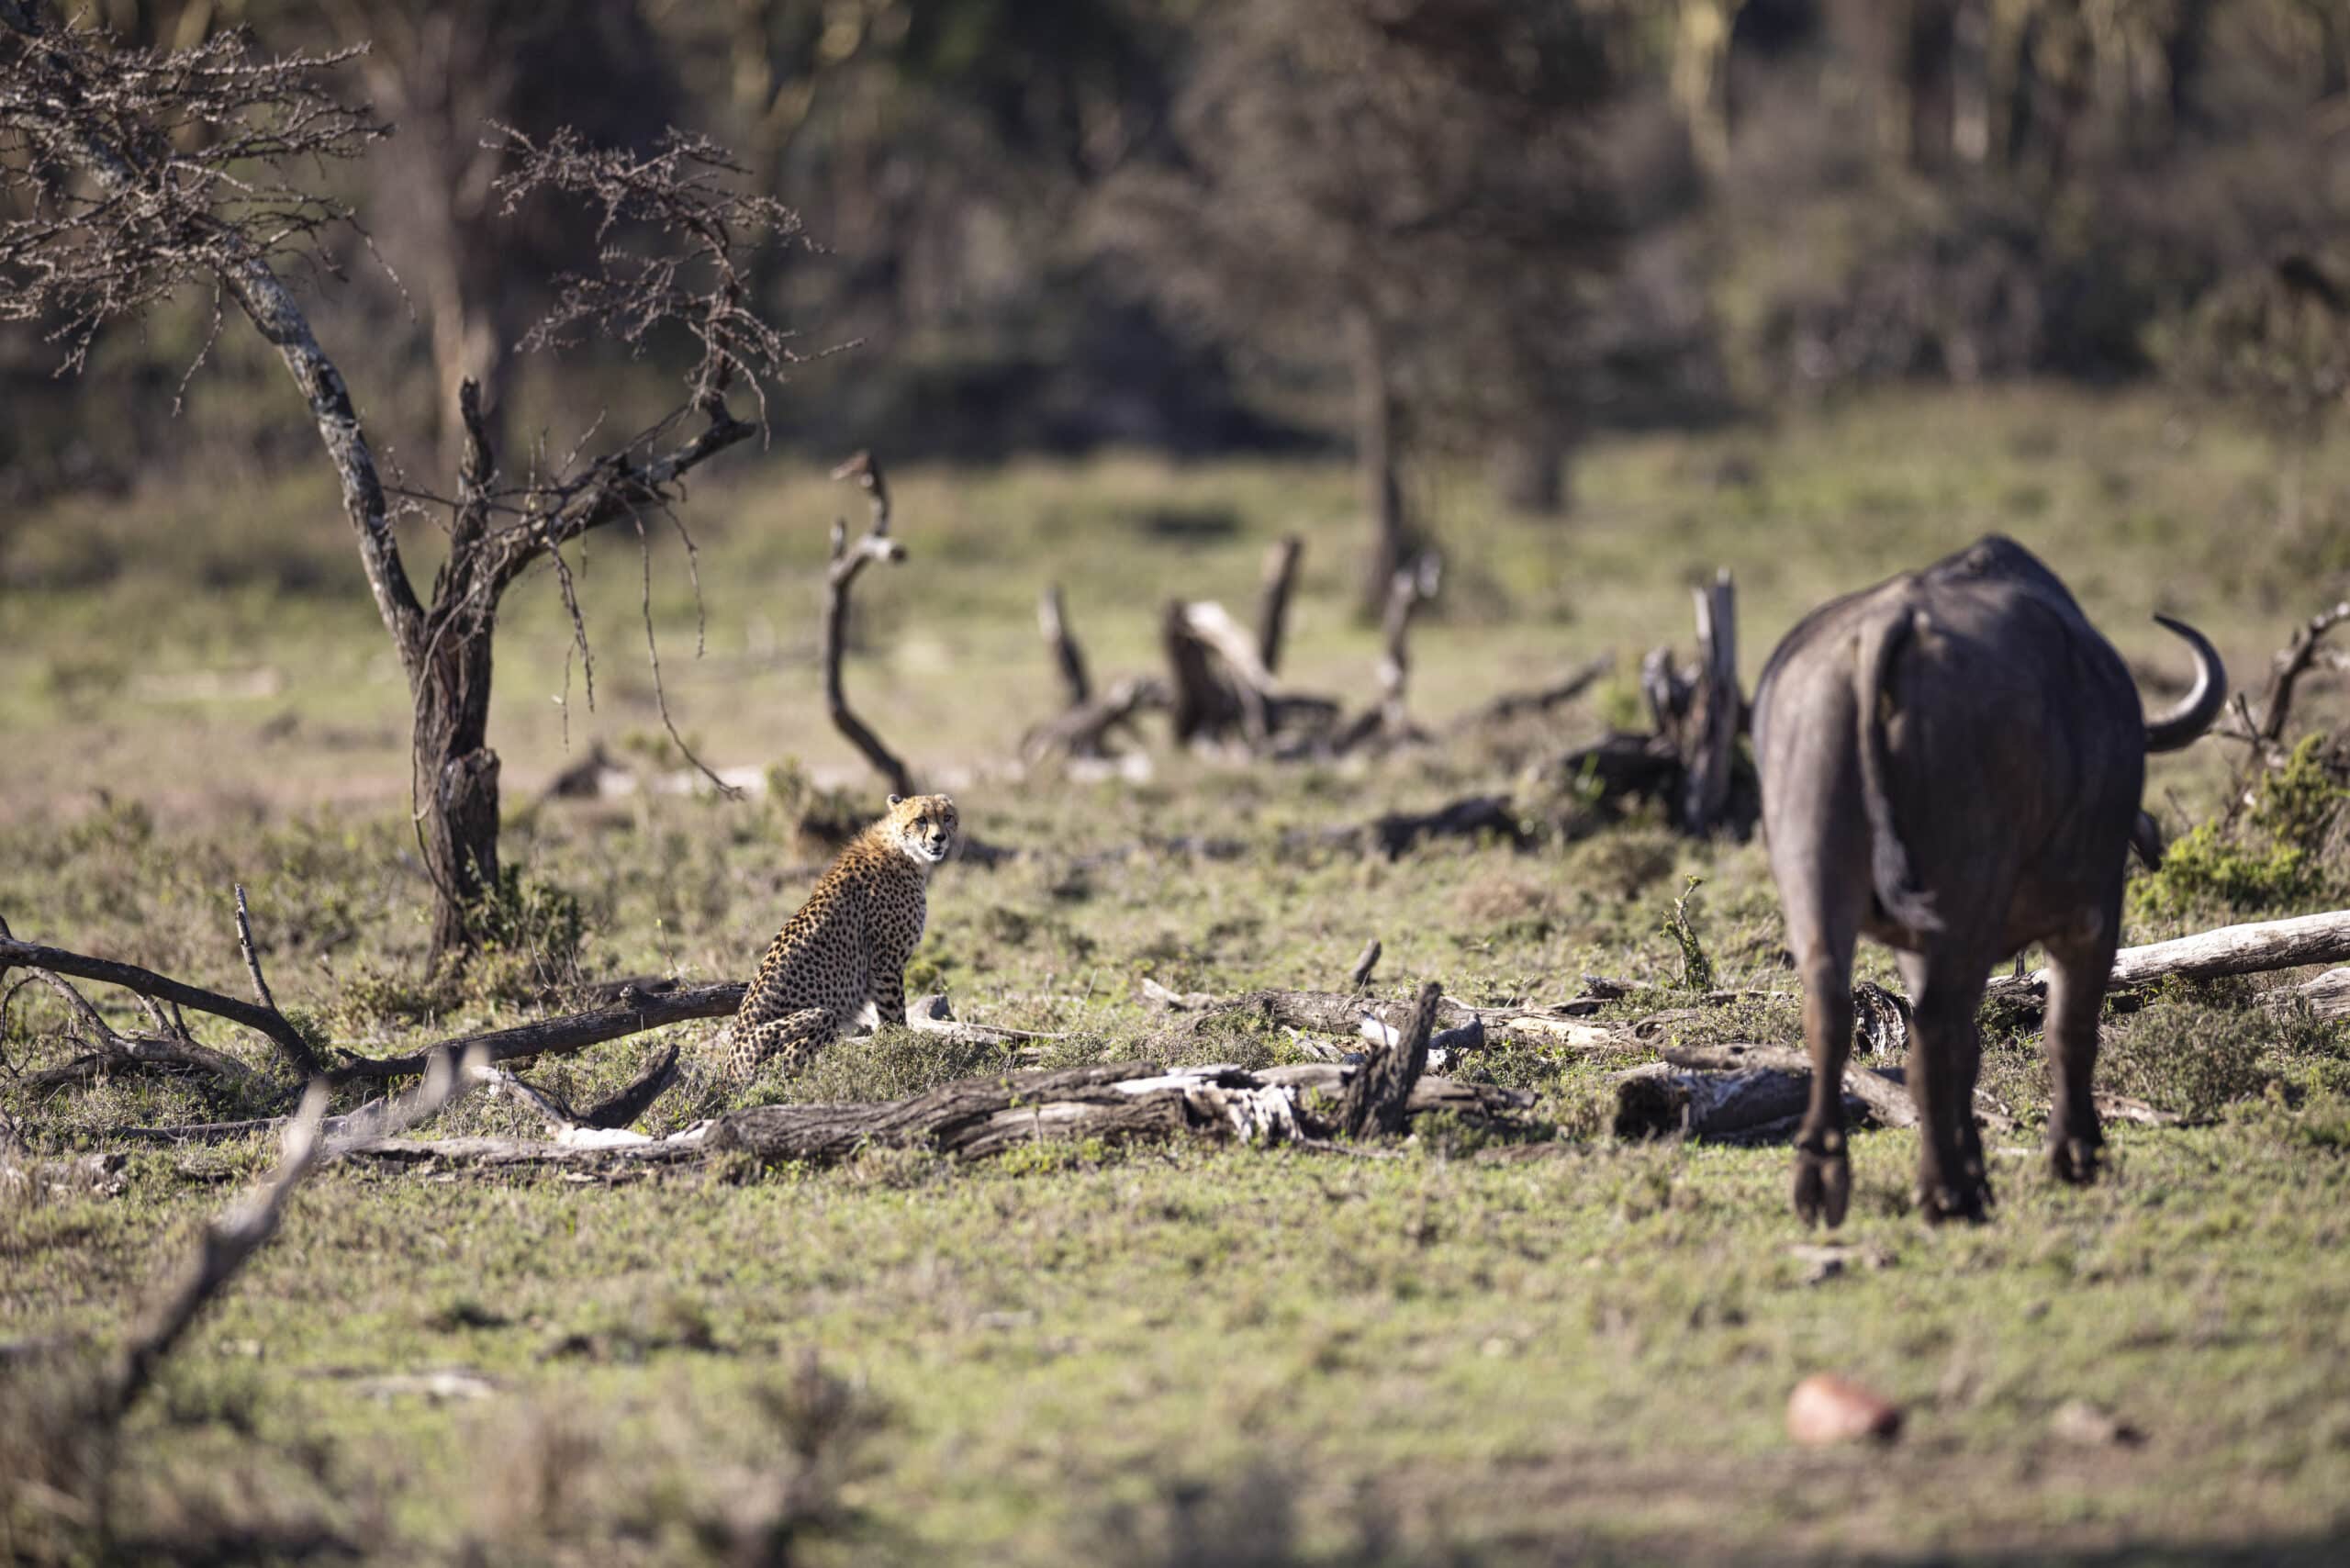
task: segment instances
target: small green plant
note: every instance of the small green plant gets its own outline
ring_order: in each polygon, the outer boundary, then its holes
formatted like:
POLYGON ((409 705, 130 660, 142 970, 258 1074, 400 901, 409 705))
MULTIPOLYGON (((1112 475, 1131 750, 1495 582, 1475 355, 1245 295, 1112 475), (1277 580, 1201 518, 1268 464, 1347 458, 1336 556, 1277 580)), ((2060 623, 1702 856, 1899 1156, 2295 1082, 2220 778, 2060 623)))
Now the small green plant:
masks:
POLYGON ((1675 898, 1672 913, 1661 929, 1679 946, 1683 965, 1682 988, 1690 992, 1706 992, 1714 989, 1714 969, 1691 916, 1690 903, 1704 879, 1690 874, 1684 892, 1675 898))
POLYGON ((2134 913, 2173 918, 2212 905, 2237 912, 2274 911, 2305 903, 2327 892, 2332 880, 2322 854, 2350 796, 2324 755, 2322 736, 2305 736, 2281 767, 2264 774, 2250 806, 2239 819, 2217 818, 2198 825, 2169 847, 2161 868, 2135 881, 2131 894, 2134 913))

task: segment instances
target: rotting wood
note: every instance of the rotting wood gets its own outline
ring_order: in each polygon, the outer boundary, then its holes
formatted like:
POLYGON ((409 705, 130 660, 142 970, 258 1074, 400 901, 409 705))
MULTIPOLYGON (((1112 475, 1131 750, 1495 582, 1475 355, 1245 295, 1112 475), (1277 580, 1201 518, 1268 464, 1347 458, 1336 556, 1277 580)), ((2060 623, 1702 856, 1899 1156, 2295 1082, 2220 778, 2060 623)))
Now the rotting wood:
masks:
POLYGON ((1360 993, 1367 988, 1382 953, 1382 941, 1375 935, 1366 944, 1349 974, 1348 988, 1351 992, 1360 993))
POLYGON ((2259 1000, 2273 1010, 2297 1005, 2306 1006, 2313 1017, 2329 1022, 2350 1016, 2350 968, 2333 968, 2302 983, 2266 991, 2259 1000))
POLYGON ((1653 649, 1641 665, 1640 682, 1654 730, 1647 736, 1619 732, 1560 756, 1544 770, 1558 785, 1585 797, 1595 806, 1612 812, 1626 799, 1662 800, 1676 830, 1693 836, 1750 833, 1759 813, 1759 797, 1739 767, 1737 741, 1747 722, 1747 705, 1738 682, 1734 584, 1725 570, 1709 584, 1694 590, 1698 662, 1684 671, 1675 666, 1669 648, 1653 649))
POLYGON ((904 545, 890 536, 890 501, 882 468, 869 453, 860 452, 834 471, 834 479, 853 479, 868 494, 869 518, 867 532, 851 545, 845 521, 837 518, 833 525, 822 630, 824 685, 828 713, 834 726, 890 783, 891 792, 907 797, 918 793, 910 769, 850 708, 844 691, 842 669, 846 646, 850 590, 857 576, 873 561, 900 564, 907 557, 904 545))
POLYGON ((1325 841, 1338 844, 1357 841, 1392 859, 1431 837, 1496 837, 1515 848, 1526 848, 1533 838, 1516 813, 1510 796, 1479 795, 1460 798, 1427 812, 1388 812, 1357 828, 1330 830, 1325 841))
POLYGON ((140 1072, 202 1075, 221 1090, 232 1092, 252 1083, 254 1073, 241 1062, 204 1047, 165 1036, 114 1035, 110 1030, 104 1048, 76 1058, 60 1066, 25 1074, 18 1081, 27 1092, 40 1092, 91 1083, 107 1077, 140 1072))
POLYGON ((1170 599, 1162 616, 1161 637, 1169 669, 1168 689, 1174 737, 1179 745, 1240 742, 1253 756, 1281 758, 1320 755, 1338 715, 1338 704, 1330 699, 1282 690, 1263 661, 1259 642, 1218 603, 1170 599))
MULTIPOLYGON (((711 1124, 706 1142, 712 1150, 742 1148, 767 1160, 834 1161, 870 1143, 928 1148, 957 1158, 977 1159, 1024 1142, 1060 1138, 1115 1141, 1190 1135, 1267 1142, 1301 1141, 1326 1136, 1329 1129, 1309 1096, 1343 1091, 1360 1069, 1318 1063, 1254 1073, 1230 1067, 1159 1070, 1143 1062, 969 1079, 889 1105, 766 1106, 728 1114, 711 1124)), ((1440 1109, 1499 1119, 1513 1118, 1528 1104, 1526 1095, 1423 1075, 1407 1092, 1404 1106, 1412 1116, 1440 1109)))

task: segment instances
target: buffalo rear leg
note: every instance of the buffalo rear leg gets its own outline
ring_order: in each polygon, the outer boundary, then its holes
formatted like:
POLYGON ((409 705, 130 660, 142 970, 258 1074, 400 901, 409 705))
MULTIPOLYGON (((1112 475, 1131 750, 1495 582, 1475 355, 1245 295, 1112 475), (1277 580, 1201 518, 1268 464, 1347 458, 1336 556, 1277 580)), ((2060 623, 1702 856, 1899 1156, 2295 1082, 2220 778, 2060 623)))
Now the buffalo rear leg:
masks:
POLYGON ((1993 1199, 1974 1117, 1973 1093, 1979 1071, 1979 1040, 1975 1018, 1988 960, 1975 955, 1938 952, 1929 958, 1904 954, 1900 964, 1913 998, 1912 1044, 1907 1076, 1920 1124, 1920 1159, 1917 1200, 1922 1216, 1931 1224, 1953 1218, 1981 1220, 1993 1199))
POLYGON ((2052 1172, 2061 1182, 2085 1185, 2095 1181, 2102 1138, 2100 1120, 2093 1097, 2093 1071, 2098 1047, 2098 1024, 2118 935, 2118 920, 2109 913, 2097 937, 2051 946, 2052 977, 2047 1014, 2046 1038, 2053 1085, 2046 1152, 2052 1172))
POLYGON ((1806 966, 1805 1030, 1813 1066, 1809 1100, 1796 1139, 1792 1200, 1797 1215, 1809 1225, 1840 1226, 1848 1208, 1851 1181, 1841 1082, 1852 1039, 1853 1014, 1849 981, 1852 938, 1845 935, 1833 952, 1822 954, 1806 966))

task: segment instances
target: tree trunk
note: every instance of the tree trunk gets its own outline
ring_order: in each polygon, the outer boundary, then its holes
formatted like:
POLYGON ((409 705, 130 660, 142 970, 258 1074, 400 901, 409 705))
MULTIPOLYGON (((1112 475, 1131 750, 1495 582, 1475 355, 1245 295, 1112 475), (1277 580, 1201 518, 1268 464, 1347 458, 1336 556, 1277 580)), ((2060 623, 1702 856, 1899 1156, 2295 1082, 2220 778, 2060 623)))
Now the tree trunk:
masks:
POLYGON ((1569 443, 1565 431, 1556 424, 1547 424, 1499 436, 1489 461, 1490 481, 1504 505, 1521 512, 1548 517, 1561 516, 1567 509, 1566 470, 1569 443))
POLYGON ((2173 140, 2202 127, 2199 93, 2211 8, 2210 0, 2178 0, 2169 14, 2169 25, 2162 30, 2160 44, 2166 73, 2167 136, 2173 140))
POLYGON ((427 662, 416 679, 412 751, 421 850, 435 890, 431 948, 436 960, 471 948, 476 940, 476 920, 483 897, 496 888, 498 876, 498 756, 485 745, 491 685, 494 615, 487 611, 436 620, 427 662))
POLYGON ((1910 166, 1924 173, 1946 167, 1953 152, 1956 95, 1955 51, 1958 40, 1958 0, 1911 0, 1903 60, 1903 83, 1908 112, 1908 148, 1910 166))
POLYGON ((1385 336, 1369 308, 1358 306, 1348 314, 1348 335, 1354 383, 1358 471, 1364 510, 1373 527, 1373 541, 1361 591, 1360 613, 1373 621, 1382 613, 1393 573, 1415 553, 1415 543, 1405 514, 1399 476, 1399 417, 1385 336))

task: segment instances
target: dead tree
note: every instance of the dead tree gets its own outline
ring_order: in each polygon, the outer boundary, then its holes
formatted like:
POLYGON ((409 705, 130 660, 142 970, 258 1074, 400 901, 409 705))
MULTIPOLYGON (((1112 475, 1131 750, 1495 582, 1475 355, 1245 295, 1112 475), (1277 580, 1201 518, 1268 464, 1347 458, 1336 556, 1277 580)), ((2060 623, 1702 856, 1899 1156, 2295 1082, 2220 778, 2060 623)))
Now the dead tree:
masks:
POLYGON ((1143 711, 1168 705, 1165 684, 1148 677, 1123 677, 1102 694, 1093 693, 1083 653, 1068 623, 1064 595, 1058 584, 1051 584, 1038 600, 1038 622, 1068 700, 1062 713, 1027 731, 1020 743, 1023 761, 1033 767, 1056 756, 1095 762, 1112 756, 1111 733, 1130 725, 1143 711))
POLYGON ((1331 699, 1283 690, 1262 661, 1260 639, 1251 636, 1219 603, 1170 599, 1162 618, 1162 639, 1169 665, 1172 728, 1178 744, 1236 743, 1253 755, 1304 755, 1326 745, 1339 709, 1331 699))
POLYGON ((869 519, 866 533, 851 544, 845 519, 835 519, 833 527, 823 626, 825 694, 829 714, 836 728, 890 783, 892 793, 906 797, 917 792, 911 771, 850 709, 843 687, 843 664, 846 644, 850 590, 857 576, 870 562, 901 563, 907 555, 903 544, 890 536, 891 510, 887 485, 879 465, 869 453, 859 453, 833 472, 835 479, 853 478, 869 496, 869 519))
POLYGON ((1554 778, 1611 809, 1625 799, 1651 799, 1662 802, 1673 827, 1692 836, 1749 834, 1759 815, 1760 801, 1750 770, 1741 767, 1738 742, 1746 723, 1746 703, 1737 678, 1734 585, 1726 570, 1695 592, 1697 663, 1685 668, 1676 666, 1669 648, 1657 648, 1642 662, 1641 685, 1654 728, 1649 735, 1617 734, 1597 744, 1571 752, 1551 766, 1554 778))
POLYGON ((1091 700, 1091 684, 1083 654, 1068 626, 1063 591, 1058 583, 1049 584, 1038 603, 1039 626, 1063 683, 1068 708, 1081 708, 1091 700))
POLYGON ((2341 602, 2298 627, 2290 644, 2275 655, 2269 680, 2263 696, 2260 720, 2255 733, 2266 751, 2281 750, 2298 684, 2302 677, 2320 665, 2336 671, 2345 666, 2342 655, 2321 645, 2334 629, 2350 619, 2350 602, 2341 602))
POLYGON ((757 314, 741 270, 747 248, 798 230, 795 217, 767 196, 732 193, 717 178, 740 172, 711 142, 673 134, 651 155, 590 151, 566 132, 542 143, 487 126, 516 162, 495 190, 506 214, 542 194, 584 202, 599 216, 603 238, 594 272, 559 278, 557 305, 523 344, 549 348, 593 331, 640 347, 673 328, 699 346, 678 409, 599 454, 503 487, 472 382, 454 389, 465 438, 454 497, 407 496, 449 511, 448 554, 427 598, 419 594, 402 558, 386 484, 347 386, 279 272, 350 218, 341 202, 295 183, 292 172, 359 157, 388 129, 319 85, 320 74, 350 55, 260 57, 239 31, 174 52, 115 50, 102 31, 61 26, 39 0, 0 0, 0 191, 20 215, 0 221, 0 319, 52 322, 78 369, 97 330, 194 286, 232 302, 277 353, 307 404, 339 486, 371 591, 410 688, 415 811, 421 856, 434 887, 434 953, 463 954, 477 940, 476 911, 498 882, 498 758, 487 744, 495 625, 502 595, 534 566, 552 565, 586 654, 564 549, 597 528, 667 518, 688 474, 761 428, 729 410, 730 390, 778 376, 791 357, 782 333, 757 314))

